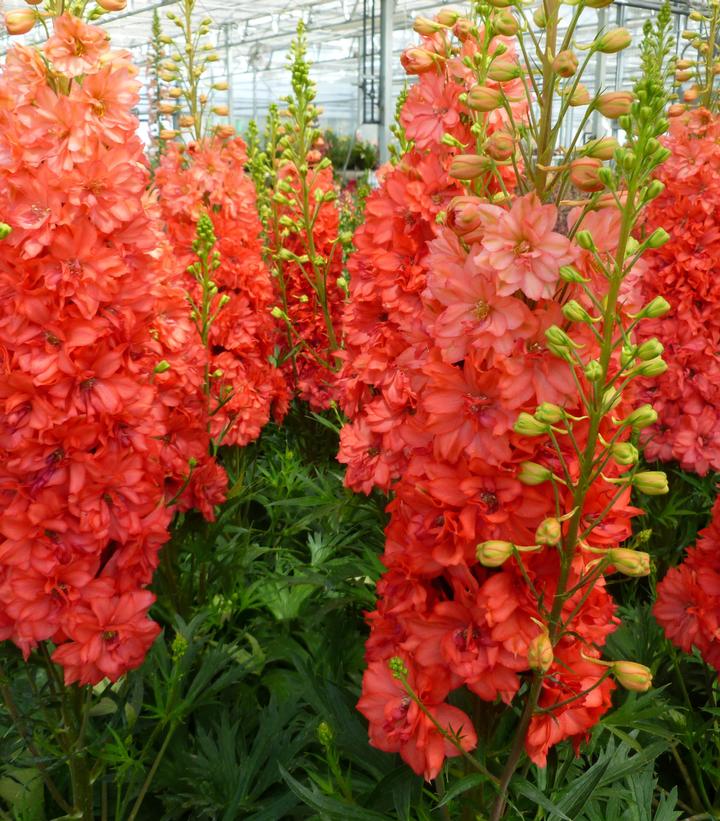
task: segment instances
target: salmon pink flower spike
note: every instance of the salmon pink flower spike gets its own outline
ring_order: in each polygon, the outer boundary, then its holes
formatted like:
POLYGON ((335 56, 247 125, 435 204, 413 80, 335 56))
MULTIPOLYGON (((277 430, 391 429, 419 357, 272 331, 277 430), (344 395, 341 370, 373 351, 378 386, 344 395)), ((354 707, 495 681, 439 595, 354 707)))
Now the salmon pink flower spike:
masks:
POLYGON ((95 684, 106 677, 114 680, 140 664, 160 629, 147 614, 155 599, 148 590, 176 505, 185 509, 195 504, 211 519, 227 482, 223 471, 208 455, 209 435, 192 427, 203 408, 203 356, 152 195, 148 193, 149 172, 132 112, 139 99, 127 54, 110 50, 105 32, 63 14, 44 50, 50 69, 37 50, 20 46, 10 49, 0 75, 0 192, 5 230, 0 263, 0 348, 3 352, 0 409, 0 639, 13 641, 26 657, 40 642, 51 640, 67 683, 95 684))

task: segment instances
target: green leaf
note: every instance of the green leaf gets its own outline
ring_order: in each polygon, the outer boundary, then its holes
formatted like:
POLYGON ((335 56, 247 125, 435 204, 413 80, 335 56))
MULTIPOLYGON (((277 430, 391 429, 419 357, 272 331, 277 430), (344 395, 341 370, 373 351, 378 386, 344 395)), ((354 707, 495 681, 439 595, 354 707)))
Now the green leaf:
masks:
POLYGON ((563 821, 572 821, 572 818, 565 814, 561 807, 552 802, 543 792, 530 782, 521 776, 517 775, 512 780, 510 787, 524 797, 547 810, 554 816, 556 816, 563 821))
POLYGON ((446 792, 441 801, 437 803, 436 807, 439 808, 447 805, 457 797, 465 792, 488 782, 488 778, 484 775, 480 773, 472 773, 456 781, 446 792))
POLYGON ((290 775, 282 765, 278 765, 282 777, 294 793, 309 806, 320 812, 326 813, 332 818, 336 818, 340 821, 390 821, 389 817, 344 801, 323 795, 316 790, 310 790, 290 775))

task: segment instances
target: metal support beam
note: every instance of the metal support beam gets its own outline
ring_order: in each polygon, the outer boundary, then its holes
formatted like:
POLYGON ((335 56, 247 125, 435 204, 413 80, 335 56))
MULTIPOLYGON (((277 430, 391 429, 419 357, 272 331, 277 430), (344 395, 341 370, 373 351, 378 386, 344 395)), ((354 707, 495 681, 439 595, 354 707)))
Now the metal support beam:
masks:
POLYGON ((393 28, 393 21, 395 5, 395 0, 381 0, 380 46, 380 120, 378 128, 378 143, 379 159, 382 164, 389 159, 390 127, 393 121, 394 113, 392 86, 393 28))

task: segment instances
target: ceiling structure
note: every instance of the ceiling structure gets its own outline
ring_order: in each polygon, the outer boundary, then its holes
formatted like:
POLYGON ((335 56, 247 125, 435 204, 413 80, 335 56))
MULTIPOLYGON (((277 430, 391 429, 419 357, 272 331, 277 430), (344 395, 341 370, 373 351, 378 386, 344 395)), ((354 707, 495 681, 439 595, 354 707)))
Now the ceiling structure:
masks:
MULTIPOLYGON (((379 59, 363 71, 363 45, 373 41, 379 55, 379 21, 381 0, 239 0, 196 0, 197 18, 210 17, 214 22, 213 32, 221 59, 213 65, 214 80, 227 79, 231 87, 230 95, 235 123, 242 131, 251 117, 262 120, 268 105, 289 91, 289 78, 285 67, 287 51, 300 19, 306 23, 310 58, 314 64, 313 75, 318 87, 318 103, 323 107, 325 123, 343 133, 354 133, 368 117, 363 102, 363 87, 377 91, 379 59)), ((172 37, 175 28, 165 15, 178 7, 177 0, 129 0, 125 11, 104 16, 103 23, 116 45, 132 50, 141 64, 148 50, 153 11, 159 10, 164 32, 172 37)), ((574 40, 589 43, 600 25, 629 27, 637 41, 644 21, 658 9, 657 2, 636 0, 615 3, 603 10, 585 9, 574 40)), ((419 0, 395 0, 392 22, 392 92, 396 97, 406 80, 398 59, 403 48, 417 40, 411 26, 418 15, 430 16, 442 3, 419 0)), ((616 55, 609 55, 589 68, 586 85, 592 93, 594 86, 629 88, 640 66, 636 47, 616 55)), ((685 26, 689 6, 674 4, 677 37, 685 26)), ((608 133, 612 124, 595 121, 591 126, 595 132, 608 133)), ((377 133, 377 127, 366 125, 361 130, 367 138, 377 133)), ((0 34, 0 56, 8 47, 8 38, 0 34)), ((6 9, 22 6, 21 0, 6 0, 6 9)))

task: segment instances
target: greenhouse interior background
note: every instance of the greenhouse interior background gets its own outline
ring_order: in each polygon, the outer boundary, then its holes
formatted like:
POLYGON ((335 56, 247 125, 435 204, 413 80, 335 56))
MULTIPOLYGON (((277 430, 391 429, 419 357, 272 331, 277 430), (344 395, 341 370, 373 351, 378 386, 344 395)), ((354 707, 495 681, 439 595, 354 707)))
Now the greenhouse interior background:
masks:
MULTIPOLYGON (((250 119, 262 124, 269 105, 288 92, 287 52, 300 20, 306 23, 310 57, 318 87, 318 102, 323 108, 323 124, 340 135, 356 135, 379 146, 381 159, 387 159, 388 129, 394 118, 396 100, 407 80, 399 62, 401 52, 414 37, 413 24, 416 17, 432 13, 438 4, 387 0, 305 1, 283 3, 272 0, 261 4, 215 0, 198 1, 195 12, 198 21, 208 15, 213 21, 213 33, 220 58, 206 78, 209 83, 226 79, 229 85, 226 101, 231 111, 231 122, 243 134, 250 119)), ((149 47, 153 11, 160 11, 164 33, 173 36, 173 27, 164 14, 178 6, 173 0, 150 2, 130 0, 124 12, 106 15, 103 22, 117 45, 130 49, 141 65, 149 47)), ((591 39, 601 27, 624 26, 637 38, 648 15, 658 11, 658 3, 628 3, 619 1, 605 9, 584 9, 577 30, 577 40, 591 39)), ((630 89, 637 75, 639 64, 637 47, 611 55, 593 55, 584 81, 590 92, 606 87, 630 89)), ((685 44, 679 39, 691 10, 690 4, 671 4, 679 54, 685 44)), ((586 132, 587 138, 613 133, 617 125, 596 113, 586 132)), ((581 114, 574 110, 564 125, 565 135, 570 134, 581 114)), ((149 103, 145 96, 138 116, 146 124, 149 103)), ((8 35, 0 34, 0 57, 8 45, 8 35)))

